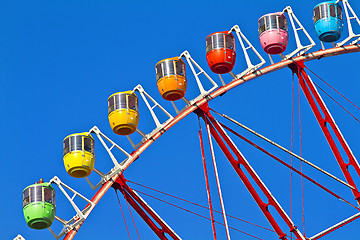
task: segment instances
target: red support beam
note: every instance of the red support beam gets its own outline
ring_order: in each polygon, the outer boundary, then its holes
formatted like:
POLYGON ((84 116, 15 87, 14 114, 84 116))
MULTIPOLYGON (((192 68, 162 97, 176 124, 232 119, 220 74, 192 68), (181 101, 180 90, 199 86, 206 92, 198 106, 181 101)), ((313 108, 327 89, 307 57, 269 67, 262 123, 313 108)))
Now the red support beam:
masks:
POLYGON ((271 225, 279 237, 279 239, 286 240, 287 238, 286 234, 281 229, 277 222, 269 210, 268 206, 273 206, 288 226, 291 232, 295 235, 297 240, 304 240, 306 239, 297 228, 265 185, 261 180, 249 163, 244 157, 220 125, 210 113, 207 105, 204 105, 195 112, 201 117, 202 117, 206 124, 209 125, 211 134, 240 178, 271 225), (268 201, 268 203, 263 202, 256 190, 241 168, 241 165, 251 177, 266 197, 268 201), (234 153, 237 159, 232 155, 231 151, 234 153))
POLYGON ((352 191, 354 196, 356 200, 360 203, 360 194, 352 176, 348 169, 349 166, 353 166, 358 176, 356 177, 360 177, 360 167, 357 161, 345 139, 341 133, 333 118, 320 95, 316 88, 314 84, 305 71, 304 68, 305 67, 303 62, 298 62, 293 64, 289 65, 289 67, 297 76, 299 80, 300 85, 311 108, 317 120, 334 155, 348 183, 353 187, 352 191), (342 148, 346 154, 346 163, 338 148, 342 148), (334 138, 330 131, 332 130, 336 138, 334 138), (336 139, 341 145, 335 143, 336 139))
MULTIPOLYGON (((199 137, 201 149, 202 158, 204 170, 205 179, 207 191, 208 200, 210 213, 211 221, 214 240, 217 240, 215 224, 211 197, 210 190, 208 175, 206 162, 204 148, 202 136, 201 127, 200 128, 199 133, 199 137)), ((200 126, 200 123, 199 124, 200 126)))
POLYGON ((112 187, 116 190, 119 190, 124 196, 126 200, 140 216, 148 225, 161 240, 167 240, 171 239, 176 240, 182 240, 156 213, 137 193, 126 184, 126 180, 122 175, 113 183, 112 187))

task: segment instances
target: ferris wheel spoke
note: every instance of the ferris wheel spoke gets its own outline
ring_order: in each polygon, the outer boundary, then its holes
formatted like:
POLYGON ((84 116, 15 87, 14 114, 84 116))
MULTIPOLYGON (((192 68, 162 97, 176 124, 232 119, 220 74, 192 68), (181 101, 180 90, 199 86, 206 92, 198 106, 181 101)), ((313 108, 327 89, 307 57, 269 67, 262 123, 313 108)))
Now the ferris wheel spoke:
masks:
MULTIPOLYGON (((136 185, 155 192, 161 194, 166 195, 164 196, 170 197, 183 202, 191 204, 195 206, 200 207, 205 209, 210 210, 210 208, 194 202, 175 196, 153 188, 130 180, 126 180, 129 182, 136 185)), ((246 220, 242 219, 239 218, 232 215, 227 214, 226 213, 227 217, 246 223, 257 227, 268 231, 274 232, 274 230, 264 227, 246 220)), ((142 193, 150 197, 154 198, 154 197, 148 194, 139 191, 139 190, 135 190, 139 193, 142 193)), ((214 212, 221 214, 221 211, 220 211, 213 209, 214 212)), ((230 225, 229 228, 231 228, 230 225)))
POLYGON ((220 185, 219 177, 216 163, 214 150, 213 148, 213 144, 211 139, 210 126, 209 122, 206 122, 206 126, 209 142, 211 152, 213 163, 215 175, 219 197, 221 205, 222 213, 224 221, 225 229, 226 229, 227 239, 230 240, 230 236, 229 229, 226 216, 224 204, 223 200, 222 193, 220 185))
POLYGON ((304 69, 304 62, 299 62, 295 64, 289 65, 289 68, 297 75, 299 79, 300 85, 319 124, 341 169, 348 183, 353 187, 352 191, 355 198, 360 205, 360 194, 353 178, 353 177, 347 168, 351 165, 354 168, 359 178, 360 176, 360 167, 358 162, 352 152, 350 148, 331 114, 317 90, 314 84, 310 78, 306 73, 304 69), (347 164, 344 159, 339 150, 340 146, 345 152, 348 160, 347 164), (332 136, 330 130, 332 130, 336 137, 336 139, 332 136), (335 141, 336 140, 340 143, 339 148, 335 141), (327 128, 329 124, 330 128, 327 128), (324 116, 323 118, 322 113, 324 116))
POLYGON ((302 234, 296 227, 289 217, 282 208, 275 198, 256 173, 249 163, 244 157, 238 149, 233 142, 225 132, 221 126, 213 117, 210 113, 207 105, 199 109, 195 112, 208 124, 211 134, 214 138, 223 152, 242 181, 273 228, 279 237, 279 239, 285 240, 288 239, 286 234, 282 230, 277 222, 274 217, 269 210, 268 206, 272 205, 284 221, 288 226, 291 232, 294 233, 297 239, 305 240, 305 238, 302 234), (249 174, 256 184, 266 196, 268 203, 263 202, 263 201, 243 171, 240 167, 241 164, 249 174), (237 161, 233 156, 230 151, 231 150, 237 156, 237 161), (229 148, 226 146, 228 144, 229 148))
MULTIPOLYGON (((337 177, 328 172, 309 161, 289 150, 285 148, 273 141, 253 130, 243 124, 224 114, 221 114, 212 109, 210 109, 214 112, 228 120, 235 124, 239 126, 258 137, 275 146, 285 152, 305 163, 322 173, 332 178, 342 184, 350 188, 350 189, 354 189, 355 188, 337 177)), ((223 124, 220 125, 224 126, 223 124)))
POLYGON ((275 156, 256 144, 250 141, 250 140, 239 134, 230 128, 225 125, 221 123, 220 124, 221 126, 241 139, 263 152, 277 161, 290 169, 301 176, 314 184, 325 191, 332 195, 339 200, 345 202, 351 206, 358 210, 360 210, 360 208, 357 207, 352 204, 351 203, 332 191, 327 188, 308 176, 303 173, 287 163, 275 156))
POLYGON ((210 191, 208 175, 207 170, 207 165, 206 165, 204 149, 202 136, 200 120, 199 118, 199 138, 201 149, 202 158, 204 171, 205 178, 206 184, 207 194, 209 206, 210 213, 211 219, 212 228, 214 240, 218 239, 217 238, 216 235, 215 222, 214 218, 213 209, 210 191))
POLYGON ((126 219, 124 213, 119 197, 117 191, 115 190, 117 198, 121 211, 124 221, 128 235, 130 240, 131 240, 131 238, 129 230, 126 219))
POLYGON ((304 67, 319 79, 333 90, 344 99, 352 105, 359 110, 360 110, 360 107, 359 107, 353 102, 337 90, 321 77, 305 65, 304 66, 304 67))
POLYGON ((332 232, 357 219, 360 218, 360 213, 356 213, 356 214, 335 225, 325 230, 320 233, 315 235, 315 236, 309 238, 309 240, 315 240, 320 238, 332 232))

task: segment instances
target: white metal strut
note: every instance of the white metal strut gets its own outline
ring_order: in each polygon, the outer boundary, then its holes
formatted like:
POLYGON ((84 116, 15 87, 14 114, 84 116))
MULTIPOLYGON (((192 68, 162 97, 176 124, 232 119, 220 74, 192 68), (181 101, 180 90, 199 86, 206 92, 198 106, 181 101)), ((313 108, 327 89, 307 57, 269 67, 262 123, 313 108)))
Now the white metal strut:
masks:
POLYGON ((12 240, 24 240, 26 239, 19 234, 12 240))
POLYGON ((94 168, 94 172, 98 174, 101 178, 101 180, 95 185, 92 184, 90 180, 86 176, 85 178, 88 183, 93 190, 97 189, 99 187, 111 178, 117 174, 121 173, 123 170, 122 163, 119 163, 115 157, 112 152, 112 150, 114 147, 118 149, 123 153, 125 154, 127 158, 123 161, 129 160, 127 159, 132 159, 132 156, 113 141, 111 139, 101 132, 97 126, 95 126, 89 130, 88 134, 95 133, 98 138, 106 150, 110 157, 114 165, 114 169, 113 167, 107 174, 102 173, 99 169, 94 168), (104 139, 110 143, 112 147, 110 147, 105 143, 104 139))
POLYGON ((190 53, 187 50, 180 54, 179 58, 185 57, 190 67, 195 78, 197 84, 200 91, 200 95, 194 99, 189 102, 188 105, 190 102, 190 105, 198 100, 203 97, 207 95, 218 87, 218 86, 214 80, 207 74, 195 60, 191 57, 190 53), (205 90, 199 78, 200 73, 201 74, 204 74, 206 78, 210 81, 213 86, 209 90, 205 90), (200 70, 201 71, 197 73, 193 65, 194 64, 198 70, 200 70))
POLYGON ((287 59, 291 58, 297 54, 300 55, 304 54, 306 52, 316 45, 312 38, 311 37, 298 19, 295 15, 291 7, 287 6, 282 12, 283 13, 287 12, 293 29, 297 47, 294 51, 284 57, 287 59), (298 32, 298 31, 302 30, 310 42, 310 44, 305 46, 303 46, 299 37, 298 32), (298 24, 299 28, 296 27, 295 22, 298 24))
POLYGON ((140 95, 145 103, 151 115, 156 126, 156 128, 150 133, 146 134, 141 131, 142 130, 136 129, 136 132, 140 134, 142 138, 142 140, 137 144, 133 144, 135 143, 131 140, 130 136, 127 136, 128 139, 133 148, 135 149, 148 139, 151 134, 155 132, 159 131, 164 128, 162 127, 174 118, 172 115, 153 98, 152 98, 150 94, 149 95, 139 83, 132 91, 132 93, 136 91, 140 93, 140 95), (158 118, 154 111, 154 107, 155 108, 158 107, 168 118, 165 122, 161 123, 158 118), (149 100, 153 105, 152 107, 149 102, 149 100))
POLYGON ((220 183, 217 166, 216 163, 214 150, 212 140, 212 136, 210 132, 209 123, 206 123, 206 127, 209 140, 209 142, 212 158, 214 169, 217 186, 219 194, 219 196, 222 212, 223 217, 224 221, 225 228, 226 230, 227 240, 230 240, 230 234, 227 220, 224 203, 223 199, 222 194, 220 183))
MULTIPOLYGON (((235 32, 240 43, 241 47, 243 51, 247 66, 247 69, 233 77, 234 79, 234 77, 237 79, 243 77, 243 76, 253 72, 259 68, 264 64, 267 62, 264 59, 259 53, 253 46, 243 33, 241 31, 239 26, 238 25, 234 25, 228 33, 230 33, 233 31, 235 32), (249 58, 248 51, 250 49, 256 54, 260 61, 260 63, 254 65, 249 58), (243 40, 247 43, 248 47, 245 47, 243 40)), ((223 83, 223 85, 225 85, 220 74, 220 79, 221 79, 223 83)))
POLYGON ((352 27, 351 20, 355 20, 360 27, 360 21, 359 19, 347 0, 337 0, 336 3, 340 2, 341 1, 343 2, 345 13, 347 20, 348 30, 349 36, 344 40, 336 45, 337 47, 342 46, 349 41, 354 38, 357 38, 349 45, 353 45, 360 41, 360 34, 355 34, 352 27), (350 18, 349 11, 350 11, 352 15, 350 18))
POLYGON ((63 224, 63 228, 59 234, 57 234, 49 227, 48 229, 57 240, 79 225, 86 219, 94 207, 95 205, 94 203, 76 191, 64 183, 56 176, 55 176, 49 181, 49 185, 53 183, 57 185, 68 200, 76 212, 76 215, 71 219, 67 221, 55 216, 55 219, 59 221, 59 222, 63 224), (87 207, 83 210, 81 211, 77 206, 74 201, 74 198, 77 196, 84 200, 88 203, 87 207), (70 191, 75 194, 71 198, 65 190, 66 189, 70 191))

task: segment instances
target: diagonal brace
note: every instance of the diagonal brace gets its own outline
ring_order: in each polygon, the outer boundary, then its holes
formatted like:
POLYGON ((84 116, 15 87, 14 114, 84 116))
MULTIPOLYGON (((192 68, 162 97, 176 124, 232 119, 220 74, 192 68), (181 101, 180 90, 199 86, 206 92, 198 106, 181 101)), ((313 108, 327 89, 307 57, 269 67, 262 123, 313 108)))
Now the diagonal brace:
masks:
POLYGON ((160 217, 137 193, 126 184, 126 180, 122 175, 113 183, 112 187, 116 190, 119 190, 124 196, 126 200, 134 209, 140 216, 148 225, 161 240, 171 240, 169 239, 178 240, 182 240, 160 217))
POLYGON ((278 235, 279 239, 286 240, 287 236, 282 230, 277 222, 269 210, 269 206, 273 206, 278 213, 291 230, 289 231, 295 234, 297 240, 306 240, 306 239, 294 224, 271 193, 251 166, 218 122, 210 113, 207 105, 205 104, 195 112, 201 117, 202 117, 206 124, 208 124, 212 135, 240 178, 273 228, 278 235), (243 169, 249 174, 266 197, 269 203, 265 203, 261 198, 252 184, 244 172, 243 169), (232 153, 235 154, 236 158, 232 155, 232 153))
POLYGON ((353 187, 352 191, 355 198, 360 205, 360 194, 357 188, 353 177, 349 171, 349 167, 352 166, 355 170, 359 178, 360 175, 360 168, 359 164, 342 134, 335 121, 316 88, 313 82, 307 74, 304 69, 305 66, 303 62, 299 62, 289 65, 289 67, 297 76, 299 80, 300 85, 311 108, 314 114, 337 161, 348 183, 353 187), (346 154, 346 158, 344 159, 340 152, 340 148, 342 148, 346 154), (330 130, 332 130, 334 134, 331 134, 330 130), (336 140, 341 144, 336 144, 336 140))

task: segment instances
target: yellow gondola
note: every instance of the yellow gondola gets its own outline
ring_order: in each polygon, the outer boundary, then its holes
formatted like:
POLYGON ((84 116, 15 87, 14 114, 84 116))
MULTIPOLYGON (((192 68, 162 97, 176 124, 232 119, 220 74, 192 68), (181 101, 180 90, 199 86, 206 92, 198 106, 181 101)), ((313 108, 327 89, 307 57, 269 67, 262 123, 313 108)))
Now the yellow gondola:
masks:
POLYGON ((185 94, 187 86, 185 64, 181 58, 177 57, 165 59, 159 62, 155 66, 157 83, 158 89, 162 97, 166 100, 173 101, 181 99, 185 94))
POLYGON ((139 121, 138 103, 138 99, 136 95, 131 91, 127 91, 123 92, 119 92, 111 95, 108 99, 108 118, 112 129, 116 134, 121 135, 129 135, 135 132, 137 128, 139 121))
POLYGON ((92 171, 94 167, 95 160, 94 147, 94 140, 91 135, 90 136, 87 132, 72 134, 66 137, 63 141, 63 159, 66 170, 69 175, 73 177, 80 178, 88 176, 92 171))

